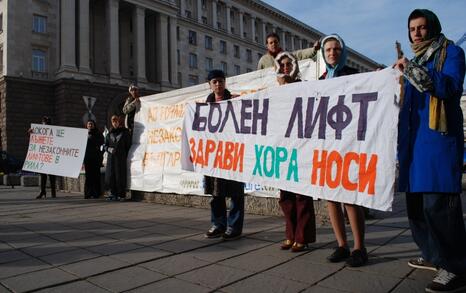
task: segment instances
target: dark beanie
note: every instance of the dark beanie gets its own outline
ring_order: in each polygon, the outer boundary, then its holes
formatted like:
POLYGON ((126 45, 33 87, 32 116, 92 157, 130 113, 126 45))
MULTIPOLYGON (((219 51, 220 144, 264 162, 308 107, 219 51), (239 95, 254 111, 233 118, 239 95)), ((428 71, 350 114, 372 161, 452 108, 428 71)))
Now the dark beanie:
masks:
POLYGON ((209 81, 215 78, 220 78, 225 79, 225 74, 222 70, 214 69, 215 70, 211 70, 208 74, 207 79, 209 81))

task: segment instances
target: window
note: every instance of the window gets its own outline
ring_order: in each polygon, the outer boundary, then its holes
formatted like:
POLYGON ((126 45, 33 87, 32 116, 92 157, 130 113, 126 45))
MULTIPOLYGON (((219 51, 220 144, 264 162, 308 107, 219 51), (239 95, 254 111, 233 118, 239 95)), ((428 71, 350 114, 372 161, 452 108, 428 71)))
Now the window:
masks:
POLYGON ((192 53, 190 53, 189 56, 189 67, 191 68, 195 68, 199 67, 197 65, 197 55, 192 53))
POLYGON ((226 74, 227 74, 227 63, 225 62, 221 62, 220 65, 222 71, 226 74))
POLYGON ((247 49, 246 52, 247 58, 247 62, 251 63, 252 61, 252 51, 249 49, 247 49))
POLYGON ((189 30, 189 34, 188 38, 189 44, 196 45, 197 45, 197 33, 194 31, 189 30))
POLYGON ((240 75, 241 74, 240 67, 239 65, 234 65, 235 75, 240 75))
POLYGON ((205 70, 208 72, 212 70, 213 68, 213 59, 208 57, 206 57, 205 62, 205 70))
POLYGON ((197 85, 199 83, 199 79, 197 75, 189 75, 188 78, 188 85, 190 86, 197 85))
POLYGON ((36 49, 34 49, 32 55, 32 71, 39 72, 46 72, 46 54, 44 51, 36 49))
POLYGON ((0 33, 3 32, 3 13, 0 13, 0 33))
POLYGON ((180 51, 178 48, 177 53, 177 64, 180 65, 180 58, 181 60, 180 55, 180 51))
POLYGON ((238 45, 234 45, 234 57, 239 58, 240 58, 240 49, 238 45))
POLYGON ((188 18, 192 18, 192 14, 191 11, 187 10, 185 10, 185 16, 188 18))
POLYGON ((47 20, 45 16, 35 15, 33 17, 33 31, 39 33, 46 33, 46 20, 47 20))
POLYGON ((177 74, 178 79, 178 83, 181 88, 182 86, 182 74, 183 73, 179 72, 177 74))
POLYGON ((205 9, 206 9, 206 0, 201 0, 202 8, 205 9))
POLYGON ((226 42, 222 40, 220 40, 220 53, 225 54, 227 53, 227 49, 226 42))
POLYGON ((213 48, 212 41, 212 37, 208 36, 205 36, 205 48, 208 49, 212 50, 213 48))
POLYGON ((247 68, 246 71, 248 73, 254 71, 250 68, 247 68))
POLYGON ((176 35, 178 42, 180 39, 180 28, 181 27, 177 26, 176 31, 176 35))
POLYGON ((202 19, 202 23, 206 25, 208 24, 208 20, 207 17, 203 16, 200 18, 202 19))

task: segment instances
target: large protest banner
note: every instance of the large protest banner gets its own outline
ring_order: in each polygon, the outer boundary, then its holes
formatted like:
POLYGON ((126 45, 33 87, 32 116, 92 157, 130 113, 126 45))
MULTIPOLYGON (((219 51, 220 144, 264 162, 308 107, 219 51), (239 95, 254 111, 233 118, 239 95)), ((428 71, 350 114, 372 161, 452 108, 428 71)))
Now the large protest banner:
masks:
POLYGON ((31 124, 31 130, 28 150, 22 170, 40 173, 56 175, 75 178, 79 176, 84 157, 87 142, 88 130, 86 129, 58 126, 39 124, 31 124))
MULTIPOLYGON (((181 133, 185 106, 188 102, 197 101, 204 101, 210 92, 207 82, 197 85, 141 98, 141 106, 135 116, 135 121, 132 144, 129 156, 130 166, 130 189, 143 191, 154 192, 203 195, 203 176, 200 174, 182 170, 180 162, 181 156, 181 133)), ((273 68, 271 68, 227 78, 227 88, 234 94, 243 95, 266 88, 277 86, 276 75, 273 68)), ((309 59, 299 62, 302 80, 315 80, 319 74, 316 63, 309 59)), ((268 196, 276 196, 278 192, 275 188, 253 184, 247 184, 247 190, 255 195, 268 196)))
POLYGON ((278 87, 272 87, 228 101, 217 103, 188 103, 185 115, 182 142, 182 169, 189 171, 195 171, 202 174, 245 182, 251 182, 283 189, 319 198, 354 204, 385 211, 391 210, 395 182, 397 127, 399 107, 397 103, 399 93, 398 72, 389 68, 378 72, 360 74, 320 81, 300 82, 278 87))

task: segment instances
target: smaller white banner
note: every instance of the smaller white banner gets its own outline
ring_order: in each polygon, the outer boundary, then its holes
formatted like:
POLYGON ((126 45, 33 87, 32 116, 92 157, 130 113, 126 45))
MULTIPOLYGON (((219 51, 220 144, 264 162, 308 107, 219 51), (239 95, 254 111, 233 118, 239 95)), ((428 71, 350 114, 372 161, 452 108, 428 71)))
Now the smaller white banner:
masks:
POLYGON ((87 142, 88 131, 87 129, 58 126, 39 124, 31 124, 31 131, 28 152, 22 170, 40 173, 76 178, 79 176, 85 153, 87 142))

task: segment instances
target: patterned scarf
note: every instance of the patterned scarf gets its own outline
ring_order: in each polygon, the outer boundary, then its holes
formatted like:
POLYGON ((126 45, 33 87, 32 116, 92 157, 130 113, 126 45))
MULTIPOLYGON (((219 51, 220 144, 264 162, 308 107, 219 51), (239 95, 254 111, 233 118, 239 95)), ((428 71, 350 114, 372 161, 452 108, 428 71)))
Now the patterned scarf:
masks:
MULTIPOLYGON (((441 33, 437 38, 433 38, 418 44, 412 44, 411 46, 415 56, 408 65, 405 72, 405 76, 416 89, 420 92, 433 91, 433 83, 425 66, 426 63, 433 58, 434 62, 434 69, 437 71, 441 71, 445 62, 446 56, 446 48, 451 42, 441 33)), ((437 97, 431 95, 429 105, 429 128, 438 132, 447 133, 447 120, 445 106, 445 102, 437 97)))

